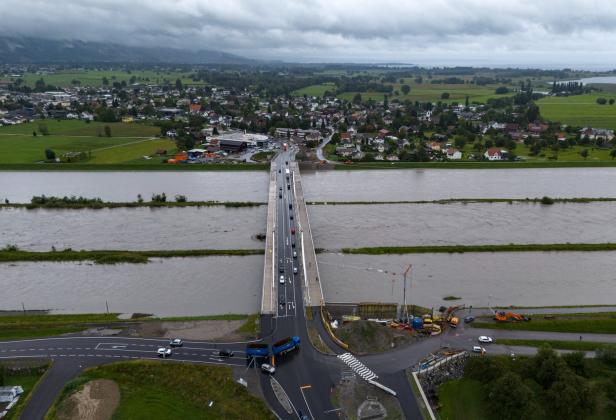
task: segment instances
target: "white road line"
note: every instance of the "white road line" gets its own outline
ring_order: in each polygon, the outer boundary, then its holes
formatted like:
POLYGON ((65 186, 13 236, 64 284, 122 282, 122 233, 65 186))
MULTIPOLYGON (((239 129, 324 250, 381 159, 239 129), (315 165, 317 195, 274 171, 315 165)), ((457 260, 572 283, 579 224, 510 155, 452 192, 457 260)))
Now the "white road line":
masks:
POLYGON ((312 413, 309 405, 305 396, 303 388, 300 386, 299 388, 307 408, 310 416, 312 420, 313 419, 314 420, 314 417, 312 413))

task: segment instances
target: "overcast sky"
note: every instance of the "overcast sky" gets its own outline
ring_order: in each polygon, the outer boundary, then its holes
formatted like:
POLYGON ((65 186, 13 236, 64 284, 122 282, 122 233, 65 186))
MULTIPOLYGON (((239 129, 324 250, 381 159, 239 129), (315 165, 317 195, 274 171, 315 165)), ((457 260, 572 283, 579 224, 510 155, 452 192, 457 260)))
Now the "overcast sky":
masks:
POLYGON ((400 62, 427 65, 502 65, 589 68, 616 68, 616 0, 253 0, 0 0, 0 35, 115 42, 123 44, 153 46, 159 45, 195 49, 215 49, 250 57, 290 61, 365 62, 400 62))

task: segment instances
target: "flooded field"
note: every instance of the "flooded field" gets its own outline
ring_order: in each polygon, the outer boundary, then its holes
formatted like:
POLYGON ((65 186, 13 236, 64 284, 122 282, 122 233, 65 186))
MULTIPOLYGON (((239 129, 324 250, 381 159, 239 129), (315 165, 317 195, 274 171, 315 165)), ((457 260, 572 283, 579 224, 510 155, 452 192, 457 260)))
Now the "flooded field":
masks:
POLYGON ((616 197, 616 168, 544 168, 540 169, 478 169, 474 170, 456 169, 437 169, 346 171, 340 170, 302 173, 306 201, 390 201, 413 200, 432 200, 454 198, 532 198, 545 196, 558 197, 616 197))
POLYGON ((616 242, 616 202, 595 202, 591 203, 565 203, 550 205, 543 205, 536 203, 482 203, 353 205, 309 205, 309 214, 316 247, 335 249, 346 247, 371 246, 442 245, 462 244, 467 245, 520 243, 554 243, 577 242, 591 243, 616 242))
POLYGON ((148 201, 153 194, 165 192, 170 199, 179 194, 187 196, 189 200, 196 201, 216 200, 221 201, 256 201, 263 202, 267 200, 268 171, 141 171, 124 172, 120 171, 60 171, 56 172, 30 171, 16 171, 12 172, 0 172, 0 200, 8 199, 12 202, 29 202, 34 195, 61 196, 82 196, 90 198, 99 197, 105 201, 126 202, 136 201, 139 193, 148 201))
POLYGON ((9 244, 16 244, 19 248, 38 251, 49 251, 53 245, 58 250, 67 248, 80 249, 157 250, 190 249, 255 249, 265 247, 264 242, 256 238, 257 234, 265 234, 267 206, 232 208, 220 206, 211 207, 163 208, 123 208, 88 210, 59 210, 39 209, 33 210, 10 208, 0 209, 0 247, 9 244))
POLYGON ((451 304, 442 299, 446 296, 458 296, 463 299, 458 302, 476 306, 495 306, 518 305, 522 306, 608 304, 616 304, 616 275, 613 252, 522 252, 516 253, 415 254, 411 255, 385 255, 379 256, 363 255, 321 254, 317 257, 326 301, 332 302, 355 302, 376 301, 401 303, 403 299, 403 286, 402 273, 409 264, 413 264, 410 280, 406 287, 411 287, 406 301, 427 307, 451 304))
POLYGON ((26 309, 50 309, 58 313, 78 313, 105 312, 107 302, 111 312, 131 312, 150 313, 160 316, 180 316, 237 313, 256 313, 260 309, 263 262, 263 255, 239 257, 176 258, 156 260, 147 264, 96 265, 85 263, 53 263, 49 262, 1 264, 3 292, 0 296, 0 307, 4 310, 20 309, 22 301, 26 309))

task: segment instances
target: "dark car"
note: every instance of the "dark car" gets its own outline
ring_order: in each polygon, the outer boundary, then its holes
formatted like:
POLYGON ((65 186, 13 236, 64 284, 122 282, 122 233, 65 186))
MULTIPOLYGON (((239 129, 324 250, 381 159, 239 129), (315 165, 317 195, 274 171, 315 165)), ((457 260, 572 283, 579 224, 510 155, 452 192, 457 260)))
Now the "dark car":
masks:
POLYGON ((469 317, 465 317, 464 320, 465 323, 470 323, 474 321, 475 319, 475 317, 471 316, 467 316, 469 317))
POLYGON ((289 209, 292 209, 293 207, 291 203, 289 205, 289 209))
POLYGON ((290 184, 287 184, 287 189, 290 190, 290 184))
POLYGON ((279 198, 282 198, 282 193, 279 193, 279 198))
POLYGON ((281 173, 281 170, 279 168, 278 173, 281 173))
POLYGON ((294 240, 292 243, 292 248, 295 248, 296 246, 296 244, 294 240))
POLYGON ((290 216, 290 220, 293 220, 294 218, 293 214, 291 212, 290 216))
POLYGON ((226 357, 230 358, 233 357, 234 353, 232 350, 228 349, 223 349, 219 351, 219 356, 222 357, 226 357))

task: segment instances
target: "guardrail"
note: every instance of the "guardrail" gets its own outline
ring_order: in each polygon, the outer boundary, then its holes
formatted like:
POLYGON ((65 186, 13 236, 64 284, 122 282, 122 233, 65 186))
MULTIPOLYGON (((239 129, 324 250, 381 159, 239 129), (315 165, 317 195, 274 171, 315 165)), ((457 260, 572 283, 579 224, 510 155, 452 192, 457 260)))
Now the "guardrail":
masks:
POLYGON ((321 318, 322 323, 323 323, 326 330, 330 336, 331 339, 338 345, 344 349, 348 351, 349 347, 348 344, 347 344, 342 341, 337 337, 335 335, 332 330, 328 320, 325 315, 325 308, 323 302, 322 302, 320 306, 321 318))

